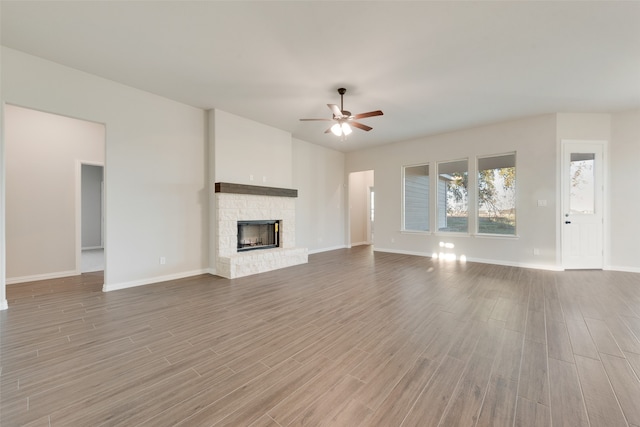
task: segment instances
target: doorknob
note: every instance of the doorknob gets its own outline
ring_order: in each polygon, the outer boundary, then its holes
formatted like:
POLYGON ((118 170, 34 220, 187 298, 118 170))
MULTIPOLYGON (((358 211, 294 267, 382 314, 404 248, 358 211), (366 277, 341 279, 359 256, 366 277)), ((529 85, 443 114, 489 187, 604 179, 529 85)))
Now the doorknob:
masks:
POLYGON ((565 224, 571 224, 571 221, 565 221, 565 224))

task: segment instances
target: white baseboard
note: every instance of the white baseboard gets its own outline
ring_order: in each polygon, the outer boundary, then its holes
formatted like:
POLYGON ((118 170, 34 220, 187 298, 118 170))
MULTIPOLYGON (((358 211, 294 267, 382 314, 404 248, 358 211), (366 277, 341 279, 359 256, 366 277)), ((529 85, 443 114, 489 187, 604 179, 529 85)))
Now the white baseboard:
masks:
POLYGON ((308 253, 309 255, 314 254, 331 251, 340 249, 344 249, 348 247, 345 245, 338 245, 340 246, 336 246, 324 248, 309 250, 308 253))
POLYGON ((607 270, 618 271, 623 272, 640 273, 640 268, 636 267, 619 266, 615 266, 607 265, 602 269, 607 270))
POLYGON ((394 253, 399 254, 410 255, 426 257, 431 257, 431 253, 418 252, 414 251, 410 251, 394 249, 386 248, 382 248, 374 246, 373 250, 377 252, 394 253))
POLYGON ((87 250, 91 250, 104 249, 104 247, 102 246, 92 246, 90 247, 82 247, 81 249, 82 251, 87 250))
POLYGON ((53 279, 72 276, 76 276, 80 274, 80 272, 75 270, 68 271, 63 271, 59 272, 42 274, 10 278, 6 278, 6 284, 10 285, 28 282, 43 280, 53 279))
POLYGON ((0 301, 0 311, 8 309, 8 303, 6 299, 0 301))
POLYGON ((555 271, 565 271, 561 266, 542 264, 535 264, 518 262, 498 260, 485 259, 477 258, 467 258, 467 261, 479 263, 496 265, 509 266, 542 270, 555 271))
POLYGON ((353 242, 351 243, 351 247, 363 245, 371 245, 371 242, 363 241, 361 242, 353 242))
POLYGON ((106 292, 130 288, 140 286, 152 284, 194 276, 204 274, 210 274, 210 269, 204 269, 191 271, 156 277, 143 279, 127 282, 112 284, 104 284, 102 290, 106 292))
MULTIPOLYGON (((473 258, 467 257, 465 261, 487 264, 509 266, 534 269, 556 271, 563 271, 563 268, 554 265, 536 264, 508 261, 477 258, 473 258)), ((432 254, 430 253, 400 250, 374 247, 374 251, 411 255, 431 258, 432 254)))

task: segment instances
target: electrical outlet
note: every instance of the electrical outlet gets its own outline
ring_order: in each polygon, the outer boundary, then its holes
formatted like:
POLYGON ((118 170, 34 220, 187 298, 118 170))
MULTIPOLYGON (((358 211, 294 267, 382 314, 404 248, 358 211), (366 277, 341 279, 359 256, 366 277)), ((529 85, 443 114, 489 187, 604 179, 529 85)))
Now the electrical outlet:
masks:
POLYGON ((251 173, 249 176, 250 181, 253 181, 254 179, 254 177, 251 173))
POLYGON ((267 177, 265 176, 262 177, 262 182, 265 183, 267 182, 267 177))
POLYGON ((166 263, 166 257, 163 256, 159 258, 159 264, 161 265, 165 265, 166 263))
POLYGON ((538 248, 534 248, 533 250, 533 254, 536 255, 540 255, 540 250, 538 248))

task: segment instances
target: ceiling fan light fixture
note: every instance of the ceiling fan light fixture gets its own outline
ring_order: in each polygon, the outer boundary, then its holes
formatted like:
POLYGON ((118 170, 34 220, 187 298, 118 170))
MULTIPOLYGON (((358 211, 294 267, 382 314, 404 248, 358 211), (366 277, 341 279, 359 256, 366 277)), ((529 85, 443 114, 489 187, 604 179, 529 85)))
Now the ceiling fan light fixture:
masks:
POLYGON ((347 122, 339 122, 337 123, 336 123, 330 128, 332 133, 337 136, 346 136, 352 133, 352 129, 347 122))

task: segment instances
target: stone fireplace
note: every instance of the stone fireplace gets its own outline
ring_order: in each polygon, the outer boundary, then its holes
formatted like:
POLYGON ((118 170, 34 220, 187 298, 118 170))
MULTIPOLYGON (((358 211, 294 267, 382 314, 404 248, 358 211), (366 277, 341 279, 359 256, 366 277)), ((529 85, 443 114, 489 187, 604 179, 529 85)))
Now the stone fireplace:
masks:
POLYGON ((224 183, 215 183, 216 240, 215 244, 216 266, 216 274, 226 278, 236 278, 300 264, 308 262, 308 249, 295 247, 295 200, 298 190, 224 183), (265 244, 268 235, 255 230, 249 232, 250 236, 239 236, 239 227, 242 223, 271 225, 276 232, 277 245, 273 243, 265 244), (260 240, 260 250, 247 250, 245 248, 256 249, 260 240))

